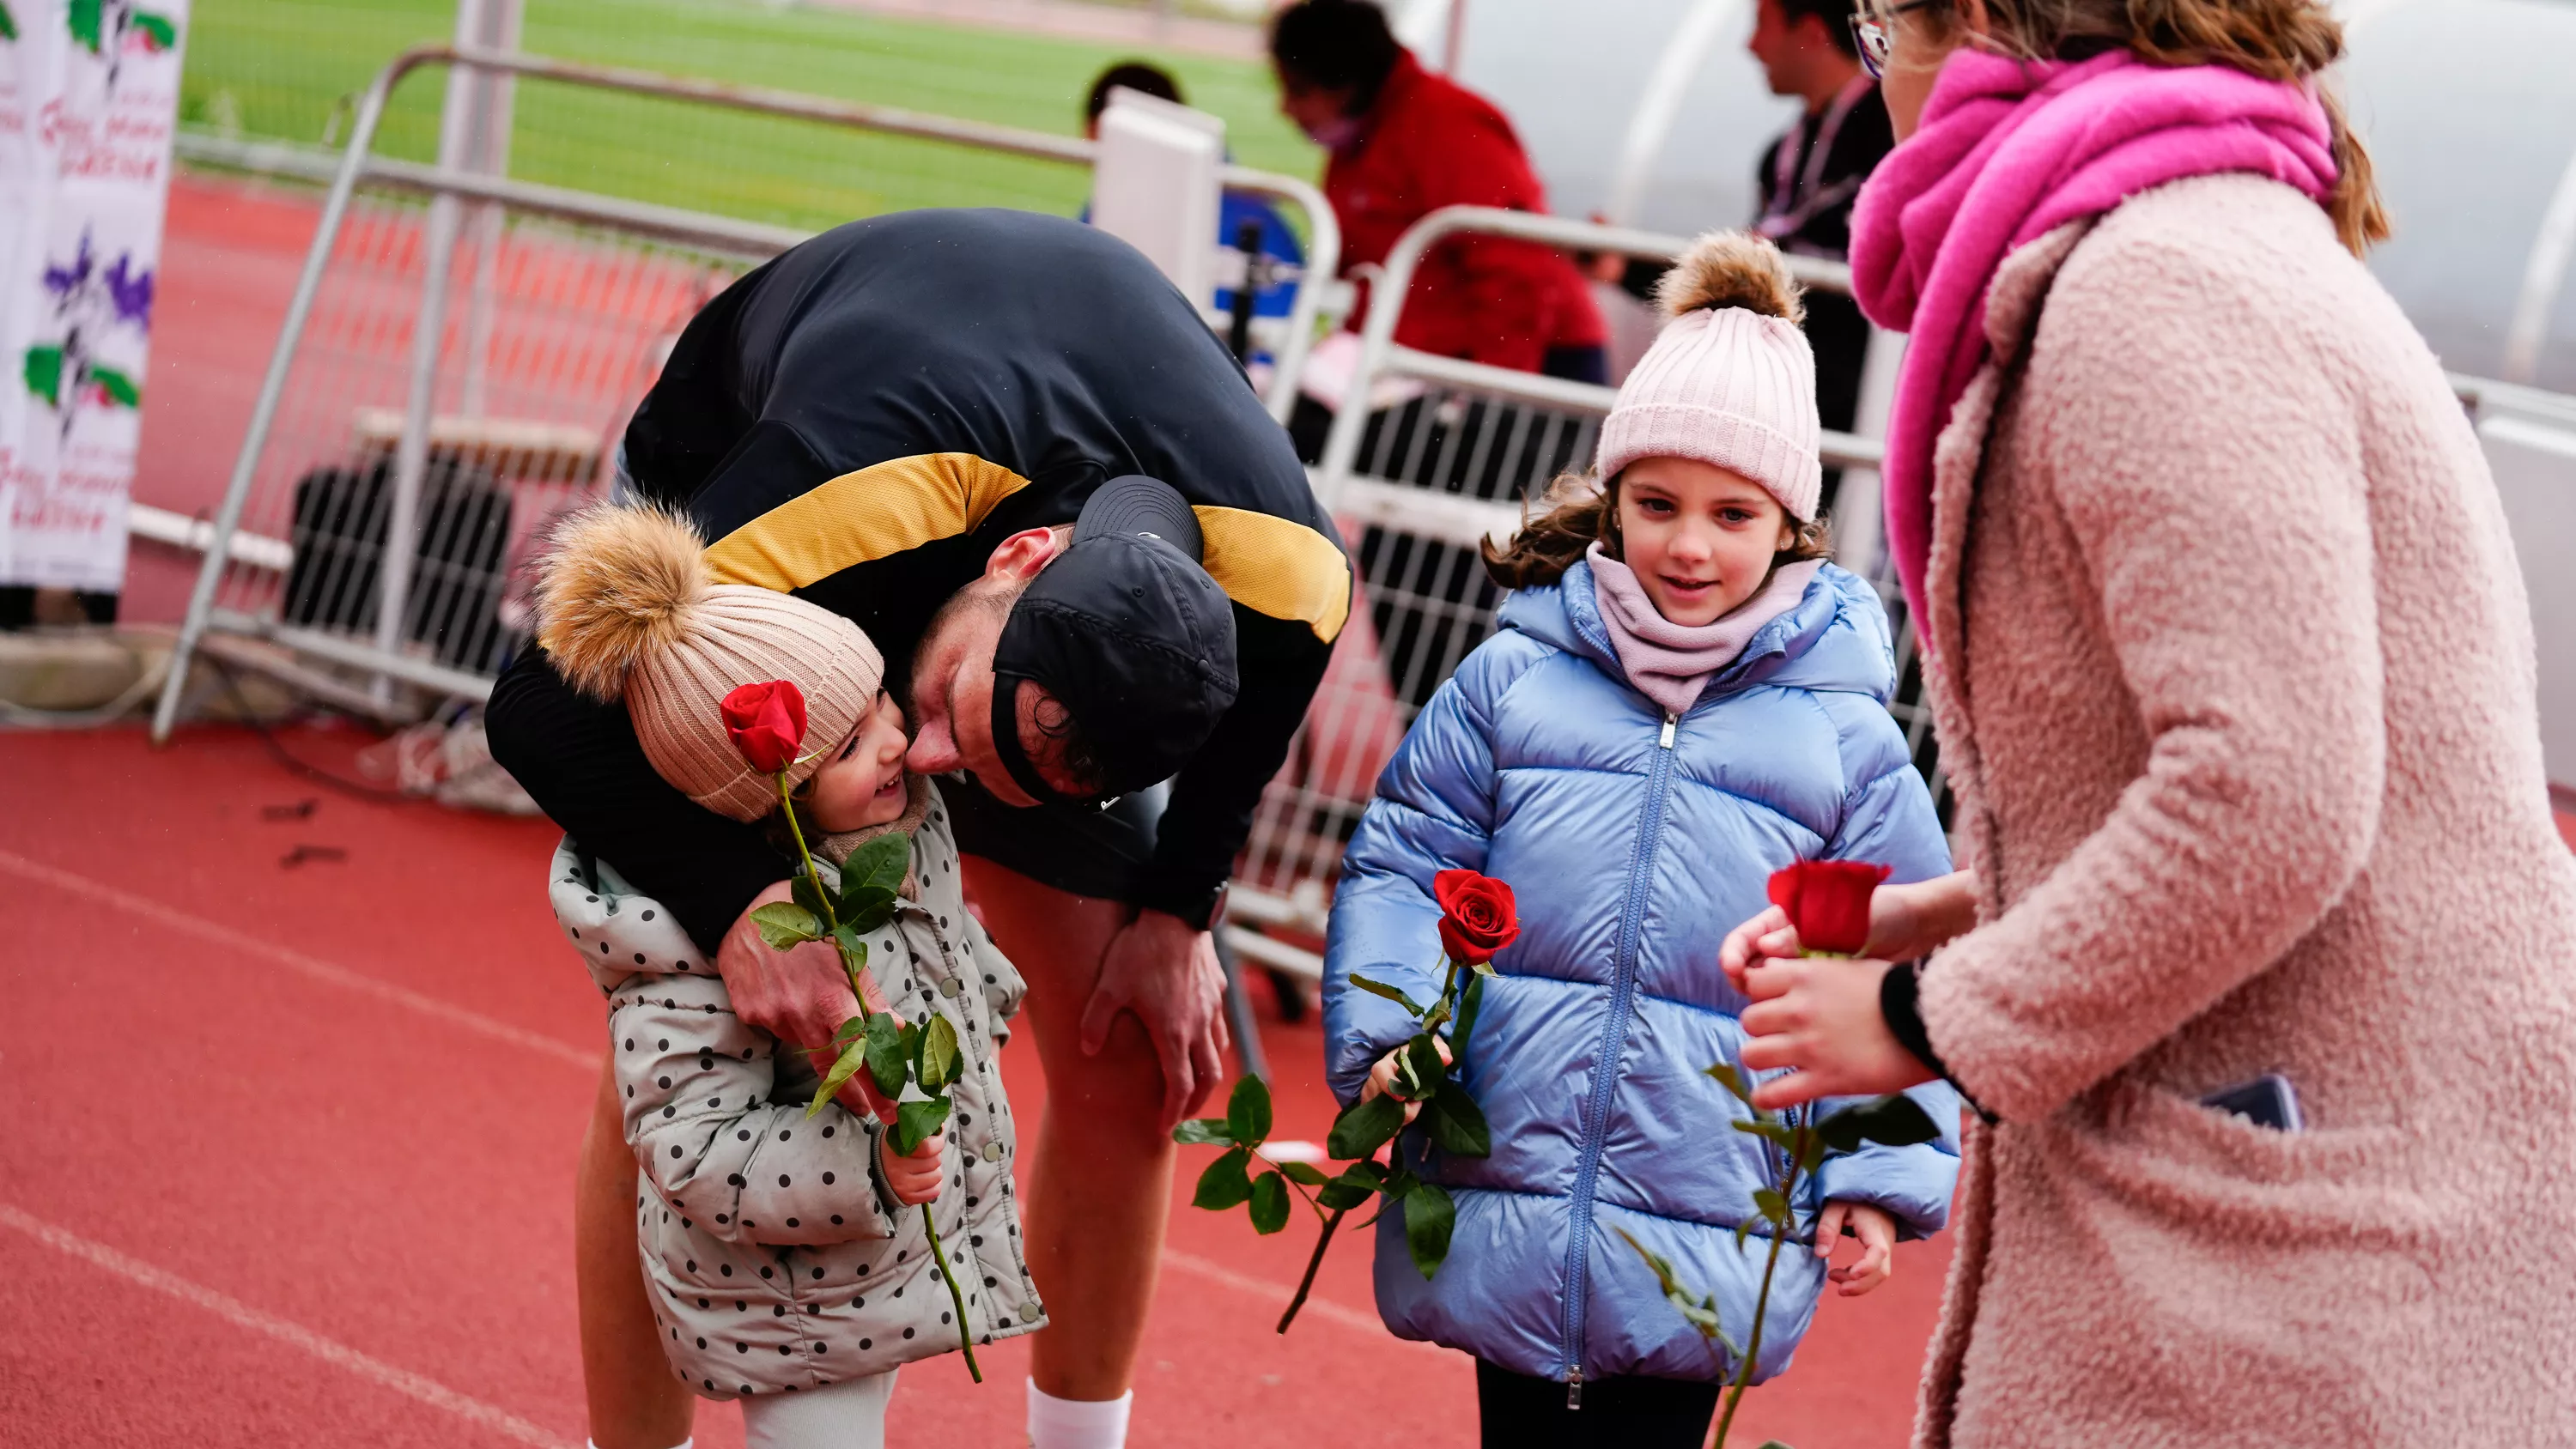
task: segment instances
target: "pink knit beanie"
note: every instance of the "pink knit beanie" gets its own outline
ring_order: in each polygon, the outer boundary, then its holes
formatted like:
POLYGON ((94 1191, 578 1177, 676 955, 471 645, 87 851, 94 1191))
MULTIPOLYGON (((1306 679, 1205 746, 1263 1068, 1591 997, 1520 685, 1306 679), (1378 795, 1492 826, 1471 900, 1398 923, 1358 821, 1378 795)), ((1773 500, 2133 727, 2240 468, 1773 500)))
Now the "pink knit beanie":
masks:
MULTIPOLYGON (((555 533, 537 580, 538 641, 574 688, 603 702, 623 698, 644 751, 661 777, 701 806, 740 821, 759 821, 778 806, 774 782, 746 765, 723 727, 719 703, 740 685, 786 679, 796 683, 807 704, 806 754, 835 749, 871 708, 884 680, 883 657, 863 631, 846 618, 780 591, 713 583, 703 562, 701 541, 688 521, 655 508, 601 505, 572 516, 555 533)), ((789 770, 790 784, 801 783, 822 761, 808 758, 789 770)))
POLYGON ((1747 232, 1711 232, 1700 237, 1661 282, 1657 299, 1669 321, 1625 382, 1599 432, 1596 475, 1607 481, 1635 460, 1657 456, 1682 456, 1725 468, 1760 484, 1799 522, 1813 522, 1820 501, 1821 472, 1813 354, 1801 326, 1799 290, 1774 244, 1747 232))

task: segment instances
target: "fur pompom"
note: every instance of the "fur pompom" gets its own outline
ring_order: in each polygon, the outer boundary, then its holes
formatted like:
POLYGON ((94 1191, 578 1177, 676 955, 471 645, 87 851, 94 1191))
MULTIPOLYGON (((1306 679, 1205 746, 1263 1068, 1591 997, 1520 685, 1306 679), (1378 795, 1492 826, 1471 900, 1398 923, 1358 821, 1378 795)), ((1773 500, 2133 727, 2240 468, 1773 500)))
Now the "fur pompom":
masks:
POLYGON ((571 515, 554 532, 537 580, 538 640, 566 680, 584 694, 604 702, 622 698, 628 672, 650 654, 685 641, 696 629, 692 614, 707 597, 711 582, 702 559, 702 542, 690 522, 659 508, 600 504, 571 515))
POLYGON ((1739 308, 1797 323, 1804 320, 1800 292, 1781 253, 1771 241, 1744 231, 1719 231, 1702 234, 1657 284, 1657 302, 1667 320, 1699 309, 1739 308))

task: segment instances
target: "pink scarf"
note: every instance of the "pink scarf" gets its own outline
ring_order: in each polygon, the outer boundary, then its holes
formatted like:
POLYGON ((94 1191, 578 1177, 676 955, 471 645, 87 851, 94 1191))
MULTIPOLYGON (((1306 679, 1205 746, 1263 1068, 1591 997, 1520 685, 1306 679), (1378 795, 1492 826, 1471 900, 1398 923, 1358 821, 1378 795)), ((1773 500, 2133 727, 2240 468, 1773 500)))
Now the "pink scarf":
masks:
POLYGON ((1675 718, 1689 712, 1713 676, 1739 657, 1761 627, 1798 606, 1822 564, 1818 559, 1776 567, 1762 589, 1721 618, 1700 627, 1675 624, 1660 614, 1630 566, 1605 554, 1597 541, 1587 549, 1599 612, 1628 683, 1675 718))
POLYGON ((2121 49, 2076 63, 2028 63, 1962 48, 1945 62, 1915 132, 1880 163, 1854 207, 1850 253, 1857 299, 1878 325, 1912 334, 1891 413, 1883 475, 1887 536, 1913 618, 1923 619, 1935 441, 1987 353, 1984 303, 1994 274, 2009 252, 2068 222, 2110 210, 2132 195, 2183 178, 2233 172, 2264 174, 2323 200, 2336 179, 2325 113, 2309 90, 2218 66, 2156 67, 2121 49))

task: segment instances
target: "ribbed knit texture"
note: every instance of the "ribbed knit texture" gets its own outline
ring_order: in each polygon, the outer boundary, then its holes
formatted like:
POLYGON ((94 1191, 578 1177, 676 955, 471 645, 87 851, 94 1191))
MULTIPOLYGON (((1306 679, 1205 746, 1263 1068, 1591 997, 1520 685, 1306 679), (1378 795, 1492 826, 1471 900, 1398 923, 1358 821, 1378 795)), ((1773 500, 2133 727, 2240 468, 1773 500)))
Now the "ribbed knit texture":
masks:
POLYGON ((1687 457, 1733 471, 1759 484, 1801 522, 1813 521, 1820 501, 1821 473, 1813 352, 1802 330, 1791 322, 1738 307, 1689 310, 1669 323, 1627 379, 1601 428, 1595 470, 1606 480, 1642 457, 1687 457))
POLYGON ((1663 617, 1630 565, 1605 553, 1597 540, 1587 550, 1600 617, 1629 683, 1673 717, 1688 714, 1711 679, 1736 660, 1763 626, 1800 605, 1823 560, 1794 562, 1774 569, 1762 588, 1722 617, 1703 625, 1683 625, 1663 617))
MULTIPOLYGON (((804 754, 838 747, 868 709, 883 683, 883 656, 851 620, 789 595, 758 587, 718 584, 690 611, 682 637, 638 660, 627 679, 625 697, 641 745, 659 775, 694 801, 719 814, 750 823, 775 810, 778 801, 771 778, 751 770, 734 748, 723 726, 719 705, 725 695, 740 685, 786 679, 803 691, 809 712, 804 754)), ((802 782, 821 762, 808 759, 790 769, 790 784, 802 782)))

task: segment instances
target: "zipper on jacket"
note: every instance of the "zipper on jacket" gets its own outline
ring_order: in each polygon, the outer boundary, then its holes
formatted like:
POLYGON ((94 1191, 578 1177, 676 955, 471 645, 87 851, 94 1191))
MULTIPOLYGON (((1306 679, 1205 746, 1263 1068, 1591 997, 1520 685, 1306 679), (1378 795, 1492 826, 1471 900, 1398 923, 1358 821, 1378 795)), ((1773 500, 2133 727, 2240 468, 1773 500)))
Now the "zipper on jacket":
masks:
POLYGON ((1582 1145, 1572 1203, 1563 1323, 1563 1358, 1569 1410, 1580 1409, 1586 1283, 1593 1200, 1607 1114, 1615 1086, 1617 1065, 1633 1008, 1635 972, 1647 871, 1659 847, 1674 759, 1673 748, 1680 716, 1668 713, 1662 724, 1644 819, 1630 870, 1615 953, 1613 1002, 1600 1046, 1593 1085, 1584 1118, 1582 1145))

